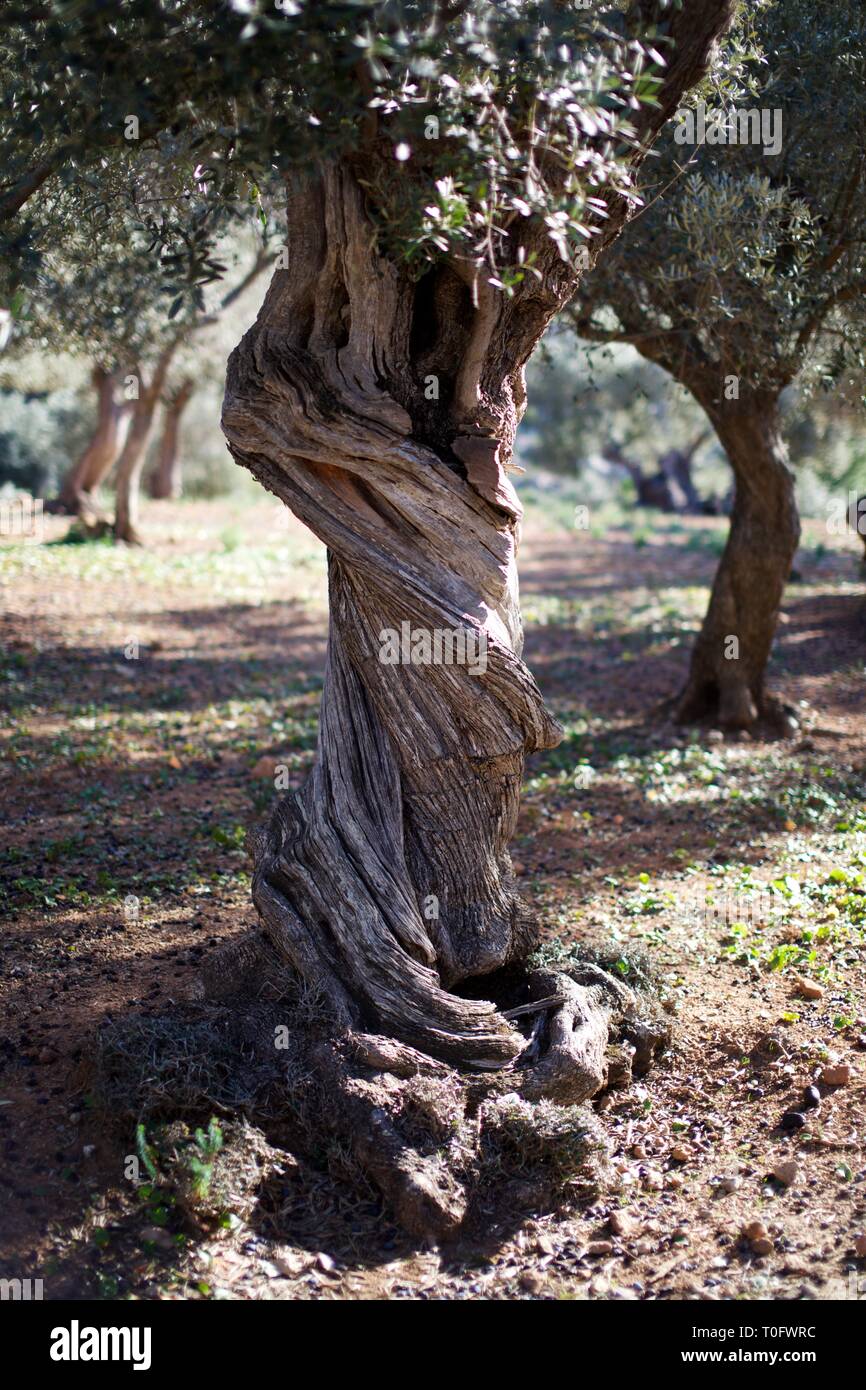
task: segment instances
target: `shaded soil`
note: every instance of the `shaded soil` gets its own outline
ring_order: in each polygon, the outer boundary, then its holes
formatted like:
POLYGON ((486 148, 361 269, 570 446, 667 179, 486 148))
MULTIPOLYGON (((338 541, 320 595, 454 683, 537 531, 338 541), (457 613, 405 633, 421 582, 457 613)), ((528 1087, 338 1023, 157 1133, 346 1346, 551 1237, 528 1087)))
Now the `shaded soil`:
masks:
POLYGON ((659 707, 682 683, 725 523, 623 518, 600 536, 561 530, 535 507, 528 514, 521 568, 529 663, 566 731, 562 746, 531 762, 514 856, 548 943, 584 941, 650 957, 662 977, 676 1024, 674 1045, 641 1085, 598 1102, 611 1148, 612 1188, 592 1206, 505 1225, 481 1244, 440 1251, 414 1249, 369 1192, 304 1165, 282 1173, 256 1211, 203 1238, 169 1204, 161 1210, 124 1176, 136 1144, 94 1111, 85 1062, 96 1026, 135 1008, 167 1008, 191 986, 205 952, 252 925, 243 833, 270 805, 275 763, 295 785, 312 760, 326 636, 325 567, 318 546, 270 501, 153 505, 147 550, 58 544, 67 523, 46 518, 46 545, 14 545, 1 551, 4 817, 0 1122, 0 1275, 44 1279, 46 1297, 275 1298, 741 1298, 856 1297, 866 1291, 866 1263, 854 1255, 854 1238, 866 1230, 864 924, 866 861, 866 608, 853 545, 832 550, 808 525, 773 659, 772 682, 801 711, 801 733, 789 744, 765 744, 673 728, 659 707), (796 1134, 781 1133, 778 1122, 828 1064, 850 1065, 847 1085, 818 1085, 823 1099, 796 1134), (740 1233, 752 1221, 762 1221, 773 1249, 760 1255, 740 1233), (796 982, 802 974, 818 982, 822 996, 805 1000, 796 982), (790 1188, 770 1176, 786 1160, 798 1166, 790 1188))

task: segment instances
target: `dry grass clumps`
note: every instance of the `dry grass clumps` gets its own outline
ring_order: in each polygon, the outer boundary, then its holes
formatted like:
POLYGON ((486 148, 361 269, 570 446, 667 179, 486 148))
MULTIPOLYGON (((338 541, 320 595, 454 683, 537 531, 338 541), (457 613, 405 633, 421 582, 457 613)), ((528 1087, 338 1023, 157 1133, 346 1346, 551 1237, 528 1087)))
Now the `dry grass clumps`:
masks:
POLYGON ((604 1085, 628 1083, 632 1061, 643 1071, 663 1036, 649 981, 641 966, 627 965, 630 989, 579 956, 532 977, 538 1003, 516 1009, 527 1038, 527 1056, 515 1066, 493 1072, 464 1072, 389 1037, 337 1028, 310 991, 275 971, 271 953, 265 952, 266 976, 256 973, 255 945, 245 939, 230 971, 219 970, 219 994, 181 1006, 169 1015, 128 1017, 101 1030, 87 1081, 97 1109, 125 1127, 136 1125, 151 1153, 156 1182, 166 1186, 189 1218, 199 1224, 221 1220, 228 1211, 248 1221, 267 1175, 303 1164, 378 1187, 404 1227, 417 1236, 441 1240, 459 1235, 478 1214, 500 1209, 508 1219, 596 1194, 605 1181, 606 1144, 588 1097, 604 1085), (608 1013, 577 1015, 582 1028, 595 1027, 599 1053, 589 1087, 575 1094, 554 1086, 547 1097, 531 1089, 553 1061, 571 1076, 569 1048, 578 1028, 557 1044, 556 1007, 574 986, 578 1003, 608 999, 608 1013))
POLYGON ((589 1105, 561 1106, 548 1101, 530 1103, 514 1093, 486 1101, 481 1108, 481 1140, 479 1152, 479 1175, 485 1184, 516 1178, 536 1186, 540 1195, 549 1199, 555 1191, 572 1198, 594 1194, 605 1178, 608 1158, 608 1147, 599 1121, 589 1105))
POLYGON ((269 1144, 260 1130, 242 1120, 221 1121, 212 1116, 206 1127, 192 1128, 181 1121, 139 1129, 137 1147, 154 1191, 151 1202, 162 1196, 179 1209, 193 1226, 206 1230, 225 1223, 233 1217, 247 1222, 254 1211, 264 1184, 284 1171, 281 1153, 269 1144))

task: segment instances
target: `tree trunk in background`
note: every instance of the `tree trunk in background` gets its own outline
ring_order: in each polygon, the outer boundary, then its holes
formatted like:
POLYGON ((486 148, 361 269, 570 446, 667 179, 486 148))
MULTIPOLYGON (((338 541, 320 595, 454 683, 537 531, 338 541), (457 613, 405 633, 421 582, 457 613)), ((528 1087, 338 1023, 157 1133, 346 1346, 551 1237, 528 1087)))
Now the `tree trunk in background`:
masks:
POLYGON ((86 448, 64 479, 58 499, 58 509, 76 516, 95 510, 89 496, 95 485, 109 471, 117 456, 121 441, 123 409, 115 400, 116 377, 97 364, 93 369, 92 380, 98 395, 98 412, 95 430, 86 448))
POLYGON ((659 460, 659 470, 670 478, 683 495, 683 510, 692 515, 705 515, 705 507, 695 485, 692 474, 692 468, 695 454, 708 436, 709 431, 703 431, 692 444, 682 449, 671 450, 659 460))
POLYGON ((117 408, 117 416, 113 449, 92 460, 85 479, 85 487, 88 495, 92 495, 108 478, 124 447, 131 420, 133 402, 125 401, 117 408))
POLYGON ((182 415, 195 389, 194 380, 187 378, 164 406, 163 426, 159 447, 157 463, 150 481, 150 494, 155 499, 178 499, 182 494, 182 481, 181 456, 179 452, 179 430, 182 415))
POLYGON ((139 372, 139 397, 133 404, 130 427, 117 467, 114 534, 116 539, 131 544, 142 544, 138 528, 140 480, 154 417, 174 350, 175 344, 163 350, 158 359, 149 386, 139 372))
POLYGON ((720 404, 703 403, 730 460, 735 478, 735 498, 727 543, 715 578, 708 610, 694 649, 688 681, 679 701, 677 717, 681 722, 710 717, 722 727, 745 730, 763 719, 774 723, 785 733, 791 728, 782 708, 765 692, 765 673, 784 592, 799 539, 800 527, 792 477, 782 436, 777 395, 764 395, 720 404))
POLYGON ((636 489, 636 505, 669 513, 682 510, 681 502, 684 506, 685 498, 671 484, 670 476, 661 463, 655 474, 644 475, 641 465, 624 454, 621 446, 615 443, 609 443, 602 451, 602 456, 605 460, 623 468, 627 471, 636 489))

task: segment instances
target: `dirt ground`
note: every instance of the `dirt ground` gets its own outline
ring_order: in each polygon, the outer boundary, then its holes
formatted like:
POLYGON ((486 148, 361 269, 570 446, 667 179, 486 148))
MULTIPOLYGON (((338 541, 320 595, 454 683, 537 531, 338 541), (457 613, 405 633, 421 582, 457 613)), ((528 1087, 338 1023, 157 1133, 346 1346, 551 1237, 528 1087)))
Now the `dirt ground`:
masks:
POLYGON ((274 760, 298 783, 312 759, 327 628, 321 548, 271 499, 152 504, 146 511, 147 549, 60 543, 69 523, 46 517, 44 544, 9 543, 0 551, 3 796, 0 1276, 44 1279, 45 1298, 769 1299, 866 1297, 866 1264, 855 1243, 866 1231, 866 1017, 864 955, 866 936, 866 603, 856 544, 809 524, 785 604, 770 681, 800 712, 797 738, 777 744, 674 728, 660 705, 682 682, 726 523, 619 514, 576 532, 567 523, 568 501, 530 493, 521 570, 528 661, 566 732, 562 747, 530 761, 514 857, 547 941, 585 941, 648 954, 661 978, 675 1027, 672 1046, 642 1083, 597 1102, 611 1151, 611 1182, 594 1204, 495 1228, 484 1242, 437 1250, 412 1246, 376 1198, 304 1165, 287 1173, 266 1218, 233 1216, 204 1238, 125 1176, 136 1142, 96 1111, 86 1085, 88 1048, 100 1022, 183 997, 207 951, 253 924, 243 833, 271 804, 274 760), (804 1122, 788 1133, 779 1122, 792 1109, 804 1122), (803 1091, 815 1082, 820 1102, 811 1106, 803 1091))

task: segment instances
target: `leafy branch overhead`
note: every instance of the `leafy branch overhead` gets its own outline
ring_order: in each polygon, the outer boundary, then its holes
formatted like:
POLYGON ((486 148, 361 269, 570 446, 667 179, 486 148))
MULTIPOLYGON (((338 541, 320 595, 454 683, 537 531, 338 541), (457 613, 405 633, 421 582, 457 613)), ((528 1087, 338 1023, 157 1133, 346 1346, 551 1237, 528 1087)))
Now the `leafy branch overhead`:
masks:
POLYGON ((857 0, 828 0, 818 8, 805 0, 787 0, 752 17, 763 59, 752 63, 748 87, 726 94, 741 106, 774 115, 781 124, 779 151, 769 153, 761 142, 718 144, 718 139, 694 146, 681 142, 669 127, 644 171, 641 189, 646 205, 595 274, 582 285, 570 315, 581 333, 592 341, 627 341, 678 376, 738 376, 753 389, 779 391, 807 367, 806 381, 833 383, 864 367, 864 306, 866 302, 866 156, 862 147, 866 119, 866 15, 857 0))
POLYGON ((641 0, 634 4, 522 3, 518 0, 471 4, 288 2, 276 7, 260 0, 215 4, 197 0, 55 0, 47 5, 9 5, 0 50, 0 73, 11 98, 0 120, 0 208, 10 281, 31 277, 51 242, 53 225, 31 211, 30 199, 48 189, 67 216, 111 217, 118 185, 139 188, 144 171, 150 188, 141 218, 182 296, 222 272, 211 248, 223 218, 248 212, 261 216, 261 197, 280 178, 315 161, 345 157, 354 162, 385 244, 421 269, 439 256, 455 256, 481 266, 505 289, 524 276, 533 253, 515 249, 507 231, 515 220, 538 217, 564 259, 586 244, 618 199, 634 200, 632 157, 684 88, 682 66, 692 63, 700 77, 710 38, 724 26, 728 0, 692 0, 686 25, 680 0, 641 0))

